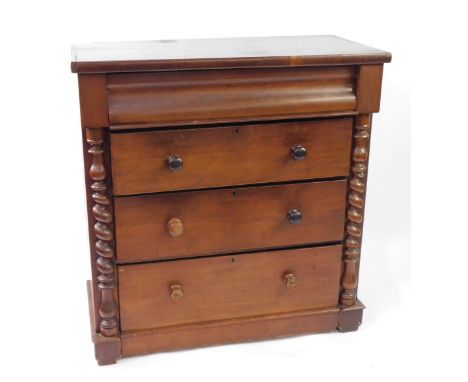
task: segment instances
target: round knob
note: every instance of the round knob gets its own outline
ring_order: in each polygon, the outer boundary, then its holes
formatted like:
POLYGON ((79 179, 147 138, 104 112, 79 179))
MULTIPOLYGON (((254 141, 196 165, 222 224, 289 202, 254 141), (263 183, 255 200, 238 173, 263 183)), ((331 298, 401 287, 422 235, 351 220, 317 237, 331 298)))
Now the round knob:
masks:
POLYGON ((177 218, 172 218, 167 222, 167 226, 166 226, 168 234, 173 237, 178 237, 182 235, 183 233, 183 225, 181 220, 177 218))
POLYGON ((297 286, 298 282, 297 277, 292 273, 288 273, 283 276, 283 282, 286 288, 294 288, 297 286))
POLYGON ((290 223, 293 224, 297 224, 301 222, 302 218, 302 213, 297 209, 290 209, 288 212, 287 216, 290 223))
POLYGON ((176 155, 170 155, 167 159, 167 163, 169 170, 173 171, 177 171, 181 169, 183 166, 183 159, 176 155))
POLYGON ((306 148, 300 145, 296 145, 290 148, 292 149, 290 150, 292 157, 296 160, 303 160, 305 159, 307 155, 307 151, 306 148))
POLYGON ((170 291, 171 299, 175 301, 179 301, 183 298, 184 294, 182 288, 183 287, 179 284, 173 284, 171 285, 170 286, 170 291))

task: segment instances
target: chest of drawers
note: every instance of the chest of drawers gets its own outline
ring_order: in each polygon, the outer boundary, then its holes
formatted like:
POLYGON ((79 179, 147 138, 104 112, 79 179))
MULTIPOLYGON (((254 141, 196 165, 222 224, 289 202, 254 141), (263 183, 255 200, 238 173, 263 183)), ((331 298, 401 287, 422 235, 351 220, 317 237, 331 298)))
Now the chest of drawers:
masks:
POLYGON ((100 365, 114 363, 119 357, 161 351, 335 330, 346 331, 356 330, 361 322, 364 305, 356 297, 357 291, 372 114, 379 111, 383 64, 390 61, 391 54, 332 36, 284 37, 88 44, 73 47, 72 71, 78 73, 84 152, 92 273, 88 289, 92 335, 97 360, 100 365))

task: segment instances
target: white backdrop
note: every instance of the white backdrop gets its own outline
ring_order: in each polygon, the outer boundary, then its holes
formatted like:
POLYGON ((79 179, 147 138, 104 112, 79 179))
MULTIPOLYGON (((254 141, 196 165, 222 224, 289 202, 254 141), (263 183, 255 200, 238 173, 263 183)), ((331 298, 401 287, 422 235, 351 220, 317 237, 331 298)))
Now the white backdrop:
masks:
MULTIPOLYGON (((38 377, 51 381, 108 380, 234 381, 241 380, 393 381, 410 370, 420 376, 428 370, 428 362, 418 356, 429 352, 425 345, 426 337, 411 339, 413 330, 425 320, 410 321, 410 91, 412 56, 419 39, 411 40, 421 22, 432 28, 416 10, 399 7, 396 2, 350 1, 232 1, 82 1, 19 1, 1 6, 1 106, 2 114, 0 251, 2 262, 0 284, 1 312, 0 380, 9 381, 38 377), (391 52, 394 60, 385 66, 381 110, 374 118, 359 297, 367 306, 362 327, 358 332, 345 334, 334 333, 144 356, 121 360, 114 366, 97 368, 90 339, 85 282, 90 274, 77 82, 69 67, 71 43, 76 42, 306 34, 334 34, 391 52)), ((426 304, 415 317, 426 317, 432 309, 426 304)), ((457 376, 456 367, 433 366, 457 376)), ((433 286, 423 289, 426 294, 435 291, 433 286)), ((439 12, 433 9, 432 18, 439 12)))

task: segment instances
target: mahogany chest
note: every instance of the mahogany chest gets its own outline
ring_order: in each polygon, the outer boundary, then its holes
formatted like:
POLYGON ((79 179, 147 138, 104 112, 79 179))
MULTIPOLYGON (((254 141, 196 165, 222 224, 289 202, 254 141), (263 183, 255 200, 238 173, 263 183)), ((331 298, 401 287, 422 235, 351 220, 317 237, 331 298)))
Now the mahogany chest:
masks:
POLYGON ((107 43, 74 46, 71 70, 78 74, 84 151, 92 275, 88 288, 92 336, 99 365, 114 363, 118 358, 145 353, 318 332, 356 330, 361 323, 363 307, 357 295, 372 115, 379 110, 383 64, 391 61, 391 54, 333 36, 285 37, 107 43))

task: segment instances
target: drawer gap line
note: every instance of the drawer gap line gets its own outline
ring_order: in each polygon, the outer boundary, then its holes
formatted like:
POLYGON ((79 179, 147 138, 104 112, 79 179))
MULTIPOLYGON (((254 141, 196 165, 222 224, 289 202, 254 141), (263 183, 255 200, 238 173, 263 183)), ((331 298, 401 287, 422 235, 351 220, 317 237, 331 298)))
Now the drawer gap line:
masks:
POLYGON ((117 265, 123 265, 127 266, 132 265, 137 265, 151 263, 158 263, 178 261, 193 260, 206 258, 225 257, 242 255, 255 254, 267 252, 273 252, 289 250, 305 249, 310 248, 325 247, 329 247, 338 245, 342 245, 342 240, 337 240, 339 241, 335 241, 316 243, 309 243, 303 244, 278 247, 256 249, 248 250, 244 250, 236 252, 221 253, 217 253, 210 255, 203 255, 186 257, 182 257, 159 259, 138 260, 126 261, 119 261, 117 258, 117 265))
POLYGON ((349 176, 340 176, 336 177, 328 177, 322 178, 304 179, 292 180, 276 182, 270 182, 250 184, 236 185, 223 186, 202 188, 196 189, 184 189, 168 191, 151 192, 139 193, 122 195, 118 195, 112 194, 116 198, 120 198, 140 196, 149 195, 159 195, 180 193, 187 192, 209 191, 224 190, 241 189, 256 188, 276 186, 282 186, 298 184, 327 182, 347 180, 349 176))
POLYGON ((357 112, 353 111, 342 112, 312 115, 303 117, 299 116, 284 118, 256 120, 212 122, 205 122, 199 123, 195 122, 188 124, 155 125, 150 123, 118 124, 110 124, 111 134, 145 133, 143 132, 158 132, 178 130, 188 130, 209 128, 228 127, 255 125, 273 124, 286 124, 288 123, 327 120, 346 119, 357 115, 357 112))

